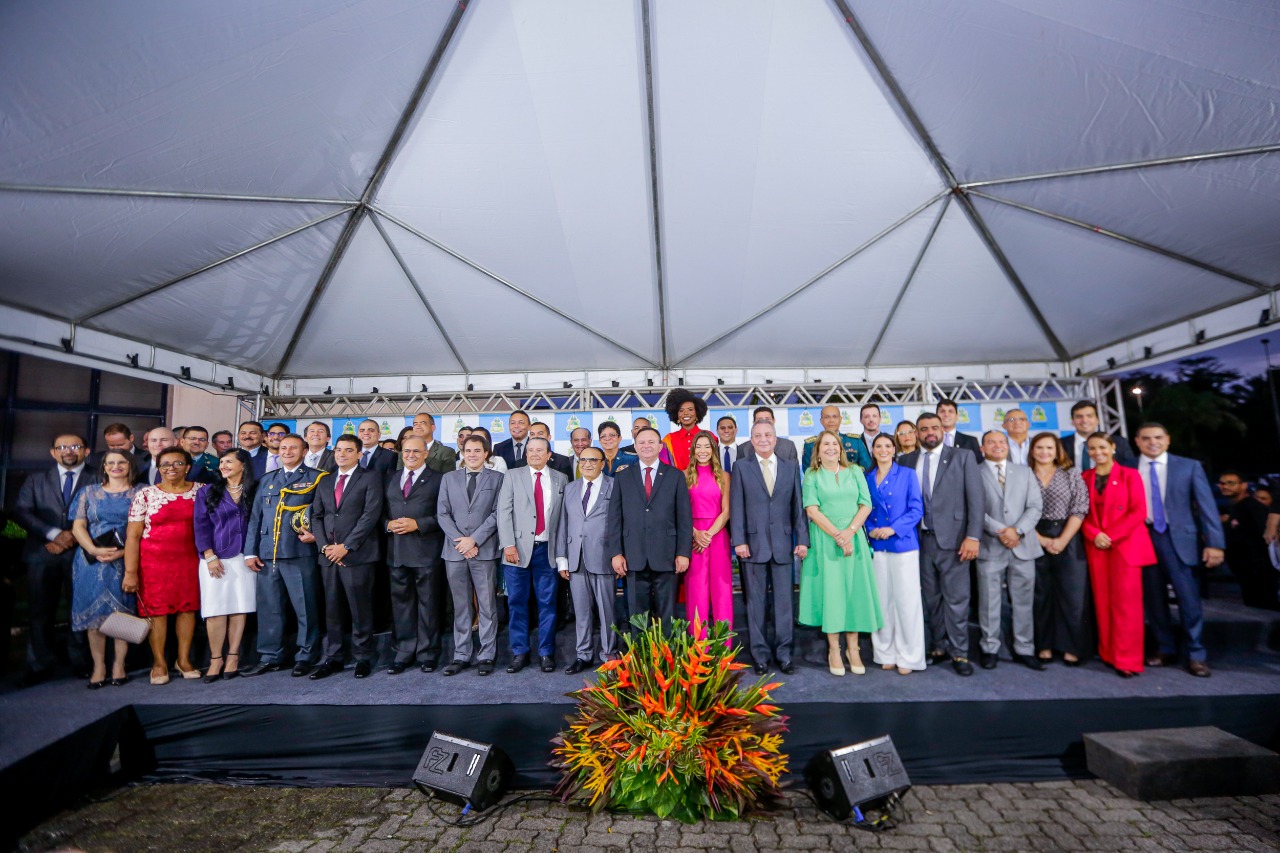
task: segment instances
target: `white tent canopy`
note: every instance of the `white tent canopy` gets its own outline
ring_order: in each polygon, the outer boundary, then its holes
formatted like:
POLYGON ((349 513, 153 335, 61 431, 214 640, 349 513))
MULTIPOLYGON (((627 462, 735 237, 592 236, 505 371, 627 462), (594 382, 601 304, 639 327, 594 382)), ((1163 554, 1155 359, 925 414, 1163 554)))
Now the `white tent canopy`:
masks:
POLYGON ((469 0, 226 0, 214 3, 46 1, 0 5, 0 343, 11 347, 55 345, 70 358, 105 359, 251 387, 264 378, 317 387, 340 380, 462 383, 515 374, 547 381, 563 372, 605 379, 826 368, 870 378, 919 365, 999 365, 1005 372, 1094 371, 1254 330, 1280 282, 1280 13, 1271 0, 1072 0, 469 0))

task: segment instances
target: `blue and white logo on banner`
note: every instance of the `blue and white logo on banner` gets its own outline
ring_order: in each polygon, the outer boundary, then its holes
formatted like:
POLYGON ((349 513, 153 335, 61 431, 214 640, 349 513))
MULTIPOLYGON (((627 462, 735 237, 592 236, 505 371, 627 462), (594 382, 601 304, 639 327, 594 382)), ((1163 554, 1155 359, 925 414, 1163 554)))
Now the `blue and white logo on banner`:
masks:
POLYGON ((787 430, 786 435, 791 438, 802 438, 815 435, 822 430, 820 419, 821 408, 792 408, 787 410, 787 430))
POLYGON ((554 415, 552 441, 570 441, 572 431, 581 427, 592 430, 593 418, 590 412, 559 412, 554 415))
POLYGON ((358 426, 364 419, 360 417, 353 417, 349 418, 339 418, 331 419, 329 423, 331 430, 331 438, 336 441, 338 437, 345 434, 356 435, 358 426))
POLYGON ((675 428, 664 410, 659 409, 657 410, 632 410, 630 414, 633 425, 635 420, 642 417, 649 420, 651 426, 658 430, 664 436, 675 428))
MULTIPOLYGON (((882 417, 880 431, 892 434, 895 432, 897 424, 906 418, 905 407, 900 405, 880 405, 882 417)), ((862 432, 860 423, 857 432, 862 432)))

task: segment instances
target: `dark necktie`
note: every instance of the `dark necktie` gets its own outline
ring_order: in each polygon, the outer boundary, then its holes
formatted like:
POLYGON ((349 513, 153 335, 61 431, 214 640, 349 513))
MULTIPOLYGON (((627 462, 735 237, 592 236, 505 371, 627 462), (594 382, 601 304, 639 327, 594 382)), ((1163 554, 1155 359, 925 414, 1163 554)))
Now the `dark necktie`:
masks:
POLYGON ((514 457, 516 461, 522 460, 523 456, 523 442, 517 442, 514 446, 514 457))
POLYGON ((408 476, 403 487, 403 495, 406 499, 409 495, 414 481, 415 472, 409 470, 408 476))
POLYGON ((1080 453, 1081 459, 1080 471, 1091 470, 1094 466, 1093 462, 1087 451, 1086 440, 1078 434, 1075 439, 1077 444, 1081 449, 1080 453))
POLYGON ((335 508, 340 506, 345 485, 349 474, 341 474, 338 478, 335 488, 335 508))
POLYGON ((646 500, 650 500, 652 493, 652 467, 645 467, 645 477, 644 484, 646 500))
POLYGON ((724 458, 723 467, 726 472, 730 474, 732 467, 732 457, 729 446, 726 446, 724 450, 724 458))
POLYGON ((467 472, 467 478, 466 491, 469 504, 474 498, 476 484, 477 472, 467 472))
POLYGON ((153 457, 150 475, 151 485, 155 485, 159 483, 160 477, 159 467, 155 459, 153 457))
POLYGON ((931 512, 932 484, 931 483, 931 453, 925 451, 924 455, 922 477, 922 494, 924 511, 923 522, 926 529, 932 529, 931 512))
POLYGON ((586 489, 584 491, 584 495, 582 501, 582 507, 584 515, 586 514, 589 503, 593 481, 588 481, 586 489))
POLYGON ((367 468, 370 460, 371 451, 367 450, 364 450, 361 457, 360 464, 361 468, 367 468))
POLYGON ((541 535, 545 529, 545 517, 543 497, 541 485, 542 472, 540 471, 535 473, 534 493, 535 521, 534 537, 541 535))
POLYGON ((62 487, 62 494, 64 507, 69 507, 71 502, 72 492, 74 481, 74 473, 68 470, 64 475, 62 487))
POLYGON ((1160 481, 1157 469, 1157 465, 1153 459, 1149 464, 1149 474, 1151 491, 1152 519, 1152 527, 1159 533, 1164 533, 1168 530, 1164 504, 1160 488, 1160 481))

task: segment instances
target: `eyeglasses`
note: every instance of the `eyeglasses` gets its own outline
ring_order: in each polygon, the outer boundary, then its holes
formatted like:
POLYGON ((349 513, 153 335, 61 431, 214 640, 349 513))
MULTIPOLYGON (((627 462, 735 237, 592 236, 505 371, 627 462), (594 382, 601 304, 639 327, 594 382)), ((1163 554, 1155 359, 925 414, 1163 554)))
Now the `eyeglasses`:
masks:
POLYGON ((582 464, 594 464, 592 465, 602 464, 604 460, 600 458, 587 457, 583 457, 578 461, 582 464))
POLYGON ((71 444, 69 445, 56 445, 54 449, 61 451, 78 451, 84 448, 82 444, 71 444))
POLYGON ((181 461, 174 462, 163 462, 158 464, 157 468, 162 470, 166 469, 170 470, 175 469, 179 469, 188 467, 188 463, 181 461))
POLYGON ((274 431, 268 431, 266 434, 269 436, 278 437, 282 437, 288 435, 288 432, 274 431))

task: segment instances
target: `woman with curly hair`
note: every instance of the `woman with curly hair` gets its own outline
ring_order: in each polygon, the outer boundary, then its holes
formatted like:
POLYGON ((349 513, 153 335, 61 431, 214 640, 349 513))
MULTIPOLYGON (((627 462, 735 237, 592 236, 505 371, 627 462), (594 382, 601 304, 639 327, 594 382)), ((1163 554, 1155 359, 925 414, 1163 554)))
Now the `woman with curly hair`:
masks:
POLYGON ((685 471, 689 465, 693 441, 699 433, 699 423, 706 417, 708 409, 706 402, 685 389, 677 388, 668 394, 665 410, 669 418, 678 427, 663 439, 663 449, 660 455, 660 460, 685 471))

